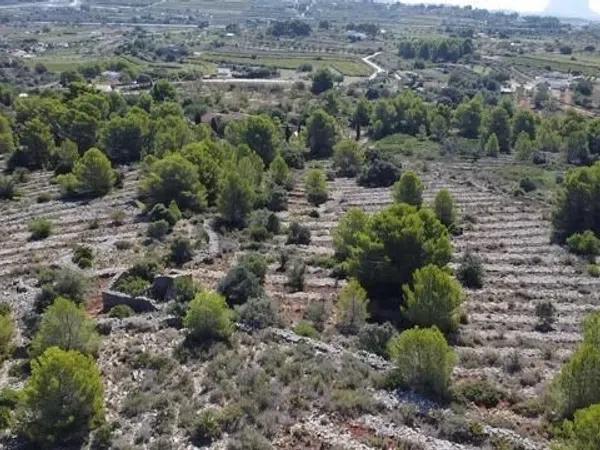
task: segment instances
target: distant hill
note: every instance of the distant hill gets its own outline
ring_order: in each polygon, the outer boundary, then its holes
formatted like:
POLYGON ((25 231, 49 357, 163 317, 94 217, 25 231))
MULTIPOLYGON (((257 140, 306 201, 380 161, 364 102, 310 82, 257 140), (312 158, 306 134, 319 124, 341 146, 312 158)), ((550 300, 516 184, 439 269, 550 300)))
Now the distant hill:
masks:
POLYGON ((591 19, 599 17, 589 6, 589 0, 572 0, 568 1, 562 0, 550 0, 549 4, 545 11, 547 14, 559 16, 574 17, 591 19))

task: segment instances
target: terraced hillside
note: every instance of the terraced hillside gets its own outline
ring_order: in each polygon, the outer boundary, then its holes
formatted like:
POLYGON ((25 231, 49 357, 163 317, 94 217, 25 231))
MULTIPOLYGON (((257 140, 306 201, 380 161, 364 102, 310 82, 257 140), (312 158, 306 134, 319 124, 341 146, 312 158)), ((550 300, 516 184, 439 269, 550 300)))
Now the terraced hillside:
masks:
MULTIPOLYGON (((511 159, 485 159, 475 163, 457 162, 431 165, 421 176, 426 185, 425 201, 431 203, 438 190, 448 189, 457 201, 464 225, 464 232, 453 239, 456 251, 455 264, 468 249, 482 257, 486 273, 484 289, 468 291, 466 306, 468 319, 454 339, 460 362, 453 375, 456 380, 482 379, 496 383, 511 396, 516 406, 511 409, 504 407, 488 411, 479 411, 475 414, 485 416, 489 423, 508 427, 524 434, 539 432, 537 419, 529 419, 521 415, 525 406, 539 396, 581 339, 580 326, 585 315, 599 307, 600 280, 590 277, 586 271, 586 265, 560 247, 550 243, 551 226, 548 207, 532 200, 514 197, 476 177, 488 168, 512 165, 511 159), (537 331, 536 304, 551 301, 558 311, 557 321, 551 332, 537 331)), ((392 203, 390 189, 368 189, 358 186, 354 180, 338 178, 329 183, 330 200, 319 208, 320 217, 314 220, 307 215, 312 209, 306 201, 300 185, 293 193, 288 220, 295 220, 309 227, 313 236, 311 245, 301 250, 307 258, 333 254, 331 232, 344 212, 354 206, 372 213, 392 203)), ((306 308, 308 299, 321 296, 321 287, 328 279, 321 276, 319 287, 309 284, 305 294, 292 300, 296 310, 306 308)), ((335 299, 335 289, 328 291, 328 300, 335 299)))
MULTIPOLYGON (((431 163, 420 175, 426 185, 425 202, 431 202, 439 189, 448 189, 456 200, 462 216, 463 234, 454 238, 456 263, 468 249, 482 257, 487 275, 483 289, 468 292, 467 310, 468 318, 452 341, 461 359, 454 373, 455 381, 482 379, 496 384, 512 398, 492 409, 468 408, 466 417, 484 424, 486 435, 507 437, 528 449, 547 448, 537 414, 529 414, 526 405, 544 393, 544 388, 580 339, 579 325, 586 313, 596 308, 599 301, 600 281, 586 275, 584 264, 551 243, 547 207, 531 200, 510 196, 476 176, 487 168, 513 164, 509 159, 468 162, 431 163), (536 331, 536 304, 552 300, 558 311, 558 320, 551 332, 536 331)), ((93 273, 113 272, 128 265, 141 253, 145 224, 138 219, 140 211, 135 202, 138 173, 132 169, 125 174, 123 187, 102 199, 85 202, 65 202, 57 199, 57 188, 50 183, 50 174, 34 174, 20 187, 20 199, 0 204, 4 232, 0 255, 5 263, 0 270, 0 286, 20 314, 31 308, 35 292, 33 269, 42 264, 70 265, 74 242, 91 246, 96 254, 93 273), (53 235, 42 241, 29 241, 28 222, 41 216, 55 223, 53 235), (42 194, 50 194, 51 200, 40 203, 35 200, 42 194), (132 245, 123 247, 117 243, 126 241, 132 245)), ((136 393, 176 392, 182 386, 191 390, 192 405, 211 400, 211 384, 205 370, 216 370, 215 364, 193 360, 182 365, 169 383, 184 383, 175 388, 163 380, 150 389, 149 381, 166 375, 159 368, 144 366, 136 359, 148 354, 171 361, 183 338, 182 331, 168 327, 155 317, 141 315, 131 322, 114 323, 110 339, 105 340, 99 360, 106 378, 109 418, 124 424, 123 442, 130 440, 126 436, 146 436, 150 443, 155 434, 169 434, 175 443, 186 442, 181 423, 172 432, 153 430, 160 404, 143 405, 155 412, 136 415, 137 402, 150 402, 149 397, 137 398, 136 393)), ((294 190, 290 193, 289 210, 278 214, 284 226, 296 221, 311 229, 311 244, 286 246, 283 234, 270 244, 270 255, 285 249, 308 264, 304 290, 292 294, 286 286, 286 273, 279 272, 276 257, 271 258, 265 286, 288 326, 298 323, 313 302, 323 302, 329 314, 328 325, 335 323, 335 301, 344 282, 334 279, 324 261, 333 254, 331 233, 344 213, 354 206, 373 213, 392 203, 390 188, 368 189, 358 186, 354 179, 337 178, 329 182, 330 200, 315 209, 307 202, 303 186, 303 172, 298 172, 294 190)), ((300 434, 307 449, 319 445, 344 445, 348 448, 370 448, 373 437, 387 442, 403 442, 429 449, 469 448, 433 431, 392 422, 389 416, 364 415, 349 421, 335 414, 322 414, 328 407, 313 399, 310 407, 288 424, 288 416, 271 438, 281 448, 295 448, 300 434)), ((246 364, 266 358, 266 354, 281 352, 291 358, 300 358, 298 346, 310 346, 321 367, 323 358, 338 368, 345 364, 347 342, 329 342, 300 338, 289 331, 274 331, 258 337, 240 337, 246 364)), ((231 237, 211 234, 210 241, 215 258, 194 262, 190 268, 193 276, 205 287, 215 287, 245 248, 243 242, 230 245, 231 237)), ((407 407, 423 408, 422 400, 382 391, 368 393, 385 412, 407 407)), ((388 366, 376 364, 375 373, 388 366)), ((287 390, 281 398, 291 395, 287 390)))
POLYGON ((128 262, 132 260, 140 250, 139 244, 145 225, 138 220, 139 209, 136 202, 138 170, 129 170, 124 175, 123 186, 104 198, 87 201, 62 201, 57 186, 51 183, 52 173, 38 172, 27 175, 27 181, 17 185, 19 196, 14 201, 0 201, 0 226, 3 231, 0 241, 0 257, 2 261, 0 268, 0 286, 19 315, 31 309, 35 281, 33 276, 36 268, 45 265, 74 266, 71 260, 75 245, 86 245, 94 250, 94 265, 90 273, 101 273, 107 269, 111 272, 127 267, 128 262), (52 222, 52 233, 47 239, 36 241, 30 239, 29 224, 33 219, 46 219, 52 222))

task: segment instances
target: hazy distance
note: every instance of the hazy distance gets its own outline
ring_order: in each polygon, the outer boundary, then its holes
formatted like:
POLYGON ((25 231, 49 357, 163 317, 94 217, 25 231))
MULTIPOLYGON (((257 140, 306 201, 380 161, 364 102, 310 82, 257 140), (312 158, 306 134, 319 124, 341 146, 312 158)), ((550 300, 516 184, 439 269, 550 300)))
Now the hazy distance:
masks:
POLYGON ((542 13, 567 17, 598 18, 600 13, 600 0, 531 0, 524 2, 521 0, 405 0, 402 2, 416 4, 420 3, 441 4, 449 4, 462 6, 471 5, 475 7, 493 10, 501 10, 516 11, 524 13, 542 13))

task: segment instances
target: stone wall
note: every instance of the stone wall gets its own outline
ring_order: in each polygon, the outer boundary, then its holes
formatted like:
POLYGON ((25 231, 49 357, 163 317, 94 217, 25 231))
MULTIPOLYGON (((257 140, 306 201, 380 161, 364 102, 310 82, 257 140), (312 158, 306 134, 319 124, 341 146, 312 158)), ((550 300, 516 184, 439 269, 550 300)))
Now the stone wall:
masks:
POLYGON ((137 313, 157 311, 158 309, 155 303, 152 299, 145 297, 137 297, 111 290, 107 290, 102 293, 103 307, 104 312, 107 312, 115 306, 120 305, 126 305, 132 308, 137 313))

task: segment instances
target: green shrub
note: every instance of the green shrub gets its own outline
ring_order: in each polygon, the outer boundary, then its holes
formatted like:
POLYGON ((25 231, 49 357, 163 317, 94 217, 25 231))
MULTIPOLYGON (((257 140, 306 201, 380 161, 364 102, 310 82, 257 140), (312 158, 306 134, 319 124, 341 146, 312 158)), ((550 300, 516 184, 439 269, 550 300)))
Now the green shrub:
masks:
POLYGON ((446 341, 442 333, 436 328, 429 329, 417 329, 407 330, 398 336, 391 339, 388 349, 391 358, 397 366, 397 379, 401 386, 412 389, 419 393, 431 395, 437 398, 447 398, 451 374, 457 359, 456 355, 446 341))
POLYGON ((311 90, 313 94, 318 95, 332 88, 334 84, 334 75, 328 68, 324 68, 318 70, 313 76, 312 86, 311 90))
POLYGON ((174 300, 179 303, 189 303, 196 295, 201 289, 201 287, 195 283, 192 277, 186 277, 180 277, 175 279, 173 288, 174 286, 175 295, 174 300))
POLYGON ((108 194, 114 186, 116 179, 115 171, 112 169, 110 161, 103 152, 96 148, 91 148, 85 152, 81 158, 74 164, 73 171, 69 174, 57 176, 57 180, 65 195, 80 195, 96 197, 102 196, 108 194))
POLYGON ((239 305, 245 303, 248 299, 262 296, 263 292, 259 278, 245 265, 238 265, 230 270, 224 278, 220 281, 217 289, 219 293, 225 297, 230 305, 239 305))
POLYGON ((510 353, 504 358, 504 369, 507 373, 512 374, 518 373, 523 369, 523 365, 520 354, 516 349, 510 353))
POLYGON ((94 256, 92 248, 88 246, 76 245, 73 251, 73 255, 72 260, 79 268, 83 269, 91 267, 93 262, 94 256))
POLYGON ((13 321, 12 314, 9 313, 0 315, 0 363, 6 357, 8 356, 12 349, 12 342, 15 335, 15 326, 13 321))
POLYGON ((357 280, 353 279, 340 291, 337 304, 338 310, 338 325, 343 332, 354 334, 363 326, 369 317, 368 308, 369 301, 367 297, 367 292, 362 288, 357 280))
POLYGON ((218 414, 215 410, 207 409, 200 413, 195 421, 195 425, 192 436, 192 439, 195 445, 204 446, 210 445, 210 444, 221 436, 222 432, 218 414))
POLYGON ((412 286, 405 285, 403 289, 405 304, 402 309, 403 313, 412 324, 422 327, 428 327, 435 326, 445 333, 455 332, 459 324, 460 307, 464 298, 460 284, 445 271, 434 265, 429 265, 414 272, 412 286))
POLYGON ((36 197, 36 202, 40 204, 49 202, 53 199, 52 194, 45 192, 40 194, 36 197))
POLYGON ((521 132, 518 136, 517 140, 515 144, 515 156, 517 160, 522 161, 530 161, 532 157, 535 150, 533 143, 527 133, 521 132))
POLYGON ((191 241, 183 236, 178 236, 174 238, 169 247, 169 260, 175 264, 175 265, 180 266, 192 260, 194 256, 194 252, 191 241))
POLYGON ((267 296, 250 298, 247 302, 240 306, 236 307, 239 322, 253 329, 261 329, 277 325, 279 322, 279 318, 274 304, 267 296))
POLYGON ((520 402, 513 405, 511 409, 514 413, 527 418, 533 418, 533 419, 541 417, 544 413, 546 405, 544 402, 544 399, 538 398, 532 398, 520 402))
POLYGON ((170 203, 168 209, 164 204, 160 203, 153 206, 149 213, 149 217, 151 221, 166 221, 169 226, 172 227, 180 220, 182 219, 182 214, 176 202, 173 199, 170 203))
POLYGON ((49 162, 50 156, 54 149, 54 138, 50 126, 45 119, 36 116, 27 118, 19 132, 19 145, 11 154, 7 162, 8 169, 13 169, 17 167, 25 167, 31 169, 38 169, 47 167, 49 162))
POLYGON ((256 233, 260 233, 262 239, 254 239, 260 241, 265 240, 275 234, 279 234, 281 226, 278 217, 272 212, 267 210, 261 209, 252 212, 249 220, 251 237, 256 233))
POLYGON ((584 340, 563 367, 558 375, 553 381, 551 389, 552 407, 554 412, 561 418, 570 418, 579 409, 586 408, 594 404, 600 403, 600 385, 596 383, 590 383, 589 380, 600 379, 600 313, 592 313, 584 322, 584 340))
POLYGON ((405 203, 412 206, 419 207, 422 205, 422 196, 424 188, 423 184, 419 177, 413 171, 409 171, 404 173, 398 182, 393 186, 393 194, 395 202, 400 203, 405 203))
POLYGON ((197 342, 221 340, 227 340, 233 332, 232 313, 227 304, 224 297, 214 292, 201 292, 191 301, 186 315, 183 322, 185 327, 188 329, 190 337, 197 342))
POLYGON ((140 184, 140 193, 150 207, 160 203, 164 205, 169 204, 173 201, 181 208, 196 211, 203 211, 207 206, 207 196, 206 187, 201 183, 198 168, 191 162, 179 153, 173 153, 153 162, 149 167, 146 175, 140 184))
POLYGON ((326 176, 323 170, 316 168, 308 170, 304 180, 306 193, 308 201, 315 206, 317 206, 327 201, 328 197, 328 192, 326 176))
POLYGON ((8 388, 3 388, 0 392, 0 431, 5 431, 14 426, 15 422, 15 413, 22 400, 22 391, 18 391, 8 388))
POLYGON ((350 255, 352 248, 358 245, 358 234, 366 228, 369 216, 360 208, 350 208, 340 220, 337 227, 333 230, 333 245, 336 258, 341 261, 347 259, 350 255))
POLYGON ((38 280, 41 287, 41 292, 36 295, 35 302, 36 312, 43 312, 48 306, 52 304, 57 297, 64 297, 76 303, 83 303, 88 284, 86 279, 80 272, 65 268, 55 271, 38 272, 38 280))
MULTIPOLYGON (((173 299, 174 301, 168 308, 168 312, 178 317, 183 318, 188 308, 189 302, 203 289, 197 284, 196 284, 192 278, 193 277, 180 277, 176 278, 173 285, 174 295, 173 299)), ((166 292, 159 293, 154 291, 154 295, 161 300, 166 300, 165 296, 166 292)))
POLYGON ((218 207, 221 218, 226 224, 235 227, 242 227, 246 226, 247 219, 253 207, 255 199, 255 193, 250 181, 242 177, 238 174, 232 172, 225 177, 218 200, 218 207))
POLYGON ((479 406, 487 408, 494 408, 502 401, 506 399, 506 394, 486 380, 469 380, 461 383, 454 388, 454 395, 457 400, 463 402, 471 402, 479 406))
POLYGON ((126 240, 117 240, 114 244, 115 248, 120 251, 128 250, 132 248, 134 244, 130 241, 126 240))
POLYGON ((135 313, 133 309, 130 306, 122 304, 123 305, 117 305, 110 309, 109 313, 109 317, 114 318, 122 319, 130 317, 134 315, 135 313))
POLYGON ((127 273, 118 279, 113 288, 118 291, 134 297, 142 296, 146 295, 150 287, 150 282, 142 277, 127 273))
POLYGON ((285 145, 281 153, 288 167, 300 170, 304 168, 305 160, 304 150, 301 146, 285 145))
POLYGON ((318 300, 310 303, 306 309, 304 316, 305 319, 311 322, 318 331, 321 332, 324 330, 328 314, 326 306, 324 300, 318 300))
POLYGON ((286 245, 309 245, 311 240, 311 235, 310 230, 306 227, 297 223, 298 222, 292 222, 288 229, 286 245))
POLYGON ((147 234, 150 238, 158 240, 162 240, 170 231, 170 227, 169 223, 165 220, 161 219, 162 220, 155 221, 149 224, 147 230, 147 234))
POLYGON ((535 183, 532 179, 528 177, 525 177, 520 180, 519 185, 520 189, 521 189, 526 193, 532 192, 536 190, 537 188, 536 184, 535 183))
POLYGON ((259 253, 254 252, 250 252, 243 255, 239 260, 238 265, 245 267, 257 277, 262 284, 264 283, 268 267, 267 261, 264 256, 259 253))
POLYGON ((42 218, 38 218, 32 220, 29 224, 28 228, 30 233, 30 240, 40 240, 48 238, 52 233, 53 228, 53 224, 50 220, 42 218))
POLYGON ((325 158, 331 156, 336 141, 337 131, 337 126, 335 118, 328 114, 323 109, 315 109, 307 121, 306 130, 306 144, 310 149, 310 153, 313 158, 325 158))
POLYGON ((481 448, 487 437, 482 425, 478 422, 467 420, 463 414, 459 414, 451 413, 443 418, 438 429, 441 437, 460 444, 465 444, 471 447, 481 448))
POLYGON ((563 425, 562 435, 565 437, 561 440, 565 447, 556 447, 565 450, 597 450, 600 446, 600 404, 596 404, 576 412, 573 421, 566 421, 563 425))
POLYGON ((305 263, 300 259, 294 259, 291 264, 288 268, 287 273, 287 277, 286 286, 293 292, 299 292, 304 290, 304 286, 306 267, 305 263))
POLYGON ((9 176, 0 175, 0 200, 11 200, 17 195, 16 185, 13 178, 9 176))
POLYGON ((71 173, 79 157, 79 151, 76 143, 68 139, 67 138, 58 148, 57 146, 51 156, 51 165, 56 175, 71 173))
POLYGON ((582 233, 576 233, 570 236, 567 240, 567 245, 570 251, 578 255, 592 257, 600 255, 600 240, 591 230, 587 230, 582 233))
POLYGON ((273 448, 269 440, 264 437, 260 432, 247 426, 248 427, 243 428, 241 432, 233 436, 229 441, 227 450, 272 450, 273 448))
POLYGON ((250 238, 255 242, 262 242, 267 240, 271 236, 267 229, 263 225, 257 224, 251 224, 248 229, 250 238))
POLYGON ((480 289, 483 287, 484 279, 484 270, 482 261, 480 257, 468 251, 467 251, 463 257, 457 272, 457 277, 464 286, 471 289, 480 289))
POLYGON ((385 160, 378 154, 372 154, 367 157, 368 160, 359 177, 358 180, 359 185, 370 188, 383 187, 388 187, 392 185, 400 179, 400 167, 390 161, 385 160))
POLYGON ((52 346, 31 363, 32 372, 23 392, 23 412, 19 428, 31 441, 43 447, 60 448, 62 443, 77 441, 86 437, 89 430, 102 423, 104 419, 103 390, 101 375, 94 360, 75 351, 65 351, 52 346))
POLYGON ((317 339, 319 335, 318 331, 314 327, 312 324, 307 321, 300 321, 294 328, 295 333, 301 336, 317 339))
POLYGON ((390 340, 396 333, 395 327, 388 322, 381 324, 375 324, 377 323, 363 325, 358 334, 358 343, 360 348, 368 352, 383 356, 387 356, 387 347, 390 340))
POLYGON ((600 265, 594 264, 590 264, 587 269, 589 275, 595 278, 599 278, 600 276, 600 265))
POLYGON ((51 347, 57 347, 63 350, 75 350, 84 354, 95 355, 99 348, 99 336, 96 331, 94 321, 90 319, 83 308, 66 299, 59 297, 47 308, 42 317, 39 328, 31 344, 31 354, 35 357, 40 355, 47 349, 51 347))
POLYGON ((434 205, 434 209, 436 216, 440 222, 450 229, 454 226, 456 219, 455 205, 453 197, 447 189, 442 189, 444 190, 439 191, 435 198, 434 205))
POLYGON ((127 271, 127 275, 142 278, 150 283, 158 273, 160 268, 160 264, 155 258, 150 256, 138 261, 127 271))
POLYGON ((553 330, 553 325, 556 321, 556 309, 552 303, 548 301, 536 304, 535 312, 538 319, 538 322, 535 327, 537 331, 544 332, 549 332, 553 330))
POLYGON ((364 154, 358 143, 355 140, 345 139, 334 145, 333 165, 338 175, 345 177, 354 177, 358 175, 362 169, 364 161, 364 154))
POLYGON ((286 189, 291 188, 291 179, 289 169, 287 164, 282 156, 278 155, 271 163, 269 167, 270 180, 276 185, 280 186, 286 189))
POLYGON ((486 143, 485 148, 485 154, 490 157, 494 157, 494 158, 498 156, 500 148, 499 147, 499 142, 497 137, 495 133, 494 133, 489 136, 489 137, 486 143))
POLYGON ((375 402, 370 394, 362 389, 335 389, 332 393, 331 403, 331 408, 338 413, 345 417, 355 417, 362 414, 375 412, 375 402))
POLYGON ((260 115, 251 115, 241 120, 234 121, 229 123, 224 134, 233 145, 246 145, 260 157, 266 167, 274 161, 281 143, 281 134, 278 127, 268 115, 262 114, 260 115))
POLYGON ((111 220, 111 225, 116 227, 120 226, 124 224, 126 219, 126 213, 122 210, 116 210, 112 212, 110 216, 111 220))
POLYGON ((0 302, 0 316, 4 316, 11 315, 12 313, 12 308, 10 305, 10 304, 4 302, 0 302))
POLYGON ((281 186, 274 184, 269 184, 266 190, 266 207, 271 211, 276 212, 283 211, 287 210, 288 206, 288 192, 281 186))

